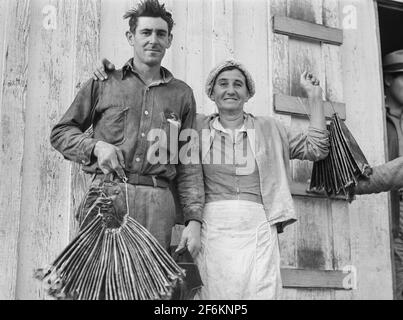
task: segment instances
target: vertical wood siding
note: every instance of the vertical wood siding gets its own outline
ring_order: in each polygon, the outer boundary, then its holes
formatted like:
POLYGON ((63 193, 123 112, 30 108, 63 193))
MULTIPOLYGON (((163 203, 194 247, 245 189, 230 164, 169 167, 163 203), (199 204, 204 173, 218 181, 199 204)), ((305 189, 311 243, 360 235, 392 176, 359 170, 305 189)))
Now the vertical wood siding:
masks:
MULTIPOLYGON (((347 124, 368 158, 371 164, 379 164, 385 162, 385 143, 384 136, 385 128, 382 89, 383 85, 380 77, 381 61, 379 43, 379 35, 377 31, 376 8, 376 1, 367 1, 341 0, 341 6, 354 5, 357 10, 357 30, 345 30, 343 50, 341 55, 343 70, 342 76, 345 100, 348 106, 347 111, 347 124)), ((387 194, 361 196, 349 206, 352 256, 352 264, 358 269, 358 289, 353 292, 353 297, 360 299, 392 299, 392 278, 390 254, 390 238, 387 194)))
POLYGON ((27 99, 25 119, 25 139, 20 229, 19 240, 18 271, 16 299, 47 298, 40 284, 32 277, 34 269, 48 263, 61 251, 68 241, 69 225, 70 181, 70 164, 62 160, 61 156, 51 148, 49 141, 50 130, 60 118, 71 101, 73 94, 73 83, 72 79, 76 44, 75 37, 77 10, 77 1, 56 1, 36 0, 29 3, 31 19, 29 35, 29 40, 23 44, 29 49, 27 99), (47 5, 53 5, 57 10, 57 29, 46 29, 43 25, 44 15, 42 10, 47 5))
MULTIPOLYGON (((72 79, 74 84, 73 93, 75 95, 84 83, 85 84, 92 75, 97 61, 99 61, 100 41, 100 14, 101 2, 98 0, 79 0, 77 12, 75 17, 76 21, 75 34, 76 40, 73 75, 72 79)), ((75 213, 83 197, 91 182, 91 176, 83 173, 78 164, 72 164, 71 175, 70 233, 70 239, 74 237, 78 229, 75 217, 75 213)))
MULTIPOLYGON (((1 0, 0 5, 0 107, 1 131, 0 238, 0 253, 0 299, 46 299, 42 286, 32 278, 32 271, 54 259, 74 235, 77 228, 73 215, 91 179, 81 172, 79 165, 69 163, 49 145, 49 132, 69 106, 78 90, 90 77, 100 57, 107 57, 120 68, 133 54, 124 36, 129 24, 121 18, 124 12, 135 4, 138 0, 1 0), (50 5, 57 9, 57 29, 45 29, 43 8, 50 5)), ((307 127, 307 120, 273 113, 273 93, 300 96, 299 77, 301 70, 309 69, 319 76, 327 99, 347 104, 347 123, 372 164, 384 162, 383 119, 378 47, 376 35, 375 8, 372 1, 322 0, 166 0, 167 7, 173 12, 175 20, 173 44, 164 61, 164 65, 193 88, 200 113, 211 113, 217 109, 204 93, 204 83, 209 71, 218 62, 230 56, 241 60, 253 74, 257 84, 257 95, 248 103, 246 110, 256 115, 274 115, 286 124, 298 129, 307 127), (331 27, 342 28, 342 7, 349 4, 356 6, 359 20, 357 30, 345 30, 344 46, 321 44, 272 33, 272 15, 286 16, 331 27)), ((392 292, 387 195, 358 198, 351 206, 339 200, 294 198, 300 220, 280 235, 283 267, 340 270, 351 263, 358 269, 358 289, 351 291, 327 289, 287 289, 284 297, 290 299, 330 299, 391 298, 392 292)), ((311 163, 293 161, 293 180, 305 183, 310 177, 311 163)))
POLYGON ((0 185, 0 240, 2 244, 0 248, 0 299, 9 299, 15 297, 17 274, 18 250, 18 242, 20 234, 20 222, 22 198, 22 193, 21 189, 23 181, 22 177, 23 159, 25 155, 25 145, 24 141, 26 106, 27 82, 28 78, 27 69, 29 56, 26 44, 29 36, 30 18, 29 1, 2 1, 0 7, 1 14, 0 27, 0 72, 1 85, 0 102, 1 132, 0 137, 1 146, 0 159, 1 163, 0 172, 2 181, 0 185))

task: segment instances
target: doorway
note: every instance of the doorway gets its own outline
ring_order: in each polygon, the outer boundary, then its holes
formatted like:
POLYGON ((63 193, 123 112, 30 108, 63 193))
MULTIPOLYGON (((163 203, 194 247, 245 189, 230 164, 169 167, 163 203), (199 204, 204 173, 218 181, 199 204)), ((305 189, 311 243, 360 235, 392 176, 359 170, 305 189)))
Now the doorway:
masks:
POLYGON ((382 0, 378 0, 378 12, 379 22, 380 38, 382 54, 382 57, 389 53, 403 48, 403 36, 402 32, 403 28, 403 2, 390 1, 382 0))
MULTIPOLYGON (((388 0, 378 0, 378 9, 379 31, 381 51, 382 57, 394 51, 403 49, 403 34, 401 33, 403 29, 403 0, 396 1, 388 0)), ((395 267, 394 244, 393 236, 391 234, 391 255, 393 275, 394 290, 394 295, 396 299, 396 272, 395 267)), ((395 205, 399 206, 398 199, 391 197, 391 208, 395 205)), ((389 212, 389 217, 392 217, 392 212, 389 212)))

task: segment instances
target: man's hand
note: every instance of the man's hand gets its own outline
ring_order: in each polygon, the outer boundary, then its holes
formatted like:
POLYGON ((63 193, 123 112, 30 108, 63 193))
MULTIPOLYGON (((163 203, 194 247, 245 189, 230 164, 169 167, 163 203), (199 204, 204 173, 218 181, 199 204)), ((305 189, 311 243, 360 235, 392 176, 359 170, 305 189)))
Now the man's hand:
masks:
POLYGON ((197 221, 192 220, 184 230, 182 234, 181 240, 176 251, 179 251, 185 247, 187 247, 188 250, 191 254, 193 258, 196 258, 198 254, 201 247, 201 241, 200 237, 201 229, 201 223, 197 221))
POLYGON ((99 62, 96 69, 94 72, 93 79, 97 81, 99 81, 97 80, 103 81, 109 78, 108 77, 106 71, 114 71, 115 69, 115 65, 111 63, 108 59, 104 58, 99 62))
POLYGON ((320 81, 312 74, 306 71, 301 74, 300 80, 300 84, 306 93, 309 99, 310 98, 318 98, 322 99, 322 94, 323 90, 320 86, 320 81))
POLYGON ((121 180, 126 177, 123 169, 125 168, 124 159, 123 154, 121 150, 115 146, 99 140, 95 146, 94 150, 94 154, 97 158, 98 163, 99 167, 105 175, 114 172, 118 175, 121 180))

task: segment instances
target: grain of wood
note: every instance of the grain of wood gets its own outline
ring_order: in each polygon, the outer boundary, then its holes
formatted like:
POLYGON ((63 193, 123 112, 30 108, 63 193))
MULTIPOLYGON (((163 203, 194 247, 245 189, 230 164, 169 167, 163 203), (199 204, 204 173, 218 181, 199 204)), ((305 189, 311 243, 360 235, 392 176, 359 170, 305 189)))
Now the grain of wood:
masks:
MULTIPOLYGON (((187 82, 192 88, 194 93, 198 112, 203 113, 204 107, 203 103, 206 99, 204 91, 204 84, 205 78, 203 66, 206 55, 204 51, 203 32, 204 9, 202 0, 192 0, 186 1, 182 0, 180 1, 171 1, 169 5, 172 9, 175 22, 175 26, 173 31, 174 37, 172 48, 169 50, 171 55, 165 58, 165 60, 168 58, 171 64, 171 70, 175 77, 179 78, 187 82)), ((180 225, 176 225, 172 231, 172 237, 171 241, 172 245, 178 245, 184 228, 180 225)))
MULTIPOLYGON (((76 38, 75 43, 77 43, 75 51, 75 62, 73 80, 75 84, 73 95, 75 96, 83 85, 92 77, 93 71, 96 67, 96 63, 99 61, 100 43, 100 25, 101 0, 80 0, 78 3, 78 16, 76 30, 76 38)), ((88 174, 83 173, 79 164, 72 164, 71 171, 71 185, 70 224, 70 239, 74 238, 77 234, 78 228, 76 217, 77 209, 90 185, 92 177, 88 174)))
POLYGON ((1 4, 0 9, 2 13, 0 25, 1 41, 0 46, 1 80, 0 87, 1 91, 0 100, 1 141, 0 166, 0 173, 3 181, 0 185, 0 240, 2 244, 0 250, 0 300, 13 300, 16 296, 16 292, 18 257, 18 248, 22 194, 22 174, 24 150, 24 142, 27 82, 28 81, 27 66, 29 53, 26 44, 28 37, 30 21, 29 1, 6 1, 1 4))
MULTIPOLYGON (((270 76, 271 92, 276 93, 290 95, 289 50, 289 46, 288 37, 286 36, 273 33, 272 22, 272 15, 287 15, 287 1, 279 0, 274 1, 270 1, 269 12, 269 42, 268 47, 270 76)), ((295 222, 293 225, 287 227, 282 234, 279 235, 279 240, 281 263, 282 266, 297 267, 296 253, 297 225, 295 222)), ((291 116, 277 114, 273 112, 273 102, 271 105, 271 112, 275 117, 277 119, 287 126, 291 126, 291 116)), ((297 294, 297 289, 288 288, 283 290, 283 299, 288 299, 292 300, 296 298, 297 294)), ((287 279, 282 280, 287 281, 287 279)))
MULTIPOLYGON (((207 78, 209 73, 215 65, 215 60, 213 56, 213 48, 212 43, 215 36, 213 29, 213 1, 205 1, 201 0, 203 4, 203 57, 203 66, 204 82, 207 78)), ((217 111, 216 105, 204 93, 203 97, 202 104, 199 109, 199 113, 210 114, 217 111)))
POLYGON ((289 36, 294 37, 305 39, 310 41, 314 41, 333 44, 336 45, 341 45, 343 38, 343 31, 339 29, 327 27, 321 25, 290 18, 284 17, 274 17, 274 29, 276 33, 284 34, 289 36))
POLYGON ((203 67, 203 63, 205 58, 203 49, 203 28, 204 14, 202 1, 196 0, 188 0, 188 7, 186 19, 187 19, 186 30, 186 41, 187 54, 186 59, 187 63, 186 68, 186 74, 185 78, 188 85, 192 86, 194 93, 197 106, 199 110, 203 106, 203 102, 206 98, 206 95, 204 91, 204 85, 206 76, 203 67))
MULTIPOLYGON (((166 51, 166 54, 163 61, 163 66, 172 72, 173 72, 172 68, 173 62, 173 52, 174 54, 172 47, 166 51)), ((170 12, 173 13, 174 3, 178 0, 166 0, 165 3, 164 1, 166 9, 170 12)), ((173 31, 172 30, 174 37, 174 43, 176 40, 176 31, 177 25, 175 25, 173 31)), ((175 15, 173 15, 174 21, 175 19, 175 15)))
MULTIPOLYGON (((279 94, 275 94, 274 99, 274 108, 277 113, 289 114, 303 118, 307 118, 310 113, 308 102, 309 99, 292 96, 283 95, 279 94)), ((330 119, 336 110, 340 117, 343 121, 346 117, 346 107, 344 103, 336 102, 329 100, 324 102, 324 109, 326 118, 330 119)), ((328 95, 334 95, 332 90, 326 90, 331 93, 328 95)), ((336 86, 330 86, 334 88, 336 86)))
POLYGON ((135 5, 139 1, 135 0, 101 0, 100 27, 100 57, 106 57, 115 64, 117 68, 122 67, 133 55, 133 49, 128 43, 125 34, 129 29, 128 19, 123 20, 124 13, 135 5))
POLYGON ((338 0, 323 0, 323 6, 322 11, 323 9, 322 15, 323 25, 334 28, 340 28, 341 24, 340 13, 340 1, 338 0))
POLYGON ((322 0, 287 0, 287 17, 297 19, 304 21, 320 24, 322 24, 322 0))
POLYGON ((175 20, 174 34, 174 38, 171 49, 172 51, 172 71, 176 78, 186 81, 188 61, 187 60, 187 55, 188 49, 186 45, 187 43, 188 33, 187 35, 188 24, 191 23, 188 19, 188 1, 180 0, 182 1, 173 1, 173 16, 175 20))
POLYGON ((282 15, 286 15, 287 3, 278 0, 270 1, 267 6, 267 51, 268 65, 267 63, 268 71, 268 86, 269 96, 267 101, 269 108, 268 116, 274 116, 273 99, 273 95, 275 91, 274 78, 274 60, 275 54, 281 53, 283 51, 278 52, 276 48, 275 41, 275 33, 273 33, 273 14, 282 15))
POLYGON ((287 14, 287 1, 281 0, 270 0, 269 2, 270 4, 269 9, 270 7, 269 16, 271 18, 274 16, 286 16, 287 14))
POLYGON ((294 269, 290 268, 282 268, 281 270, 282 278, 286 280, 283 281, 283 287, 294 287, 309 289, 317 288, 320 289, 339 289, 345 291, 344 281, 346 274, 341 271, 325 270, 294 269))
MULTIPOLYGON (((332 268, 332 242, 333 234, 329 233, 331 224, 330 217, 331 214, 328 200, 295 197, 295 203, 299 218, 298 227, 298 235, 295 245, 297 248, 297 268, 303 268, 324 270, 332 268)), ((291 95, 301 97, 305 96, 300 87, 300 74, 307 69, 319 78, 324 89, 325 80, 325 70, 322 62, 321 44, 289 38, 289 45, 291 88, 291 95)), ((288 16, 294 18, 318 24, 322 24, 322 3, 317 1, 315 2, 299 1, 288 1, 288 16)), ((310 179, 312 163, 305 161, 298 161, 293 161, 292 170, 292 174, 294 182, 306 183, 310 179)), ((331 289, 311 289, 309 290, 299 289, 296 296, 297 299, 330 299, 333 293, 331 289)), ((308 125, 308 121, 292 117, 291 125, 294 130, 306 130, 308 125)))
MULTIPOLYGON (((341 61, 341 50, 339 47, 331 45, 323 44, 322 47, 322 60, 325 67, 325 89, 326 87, 325 93, 326 101, 332 102, 334 108, 338 112, 336 106, 334 102, 339 101, 343 101, 343 79, 342 81, 343 67, 341 61)), ((346 112, 344 109, 344 113, 339 113, 341 117, 345 119, 346 112)))
MULTIPOLYGON (((385 144, 384 135, 385 129, 382 90, 381 65, 380 67, 381 57, 377 35, 376 3, 372 1, 354 1, 340 0, 340 7, 353 6, 357 11, 357 30, 345 30, 343 47, 341 52, 343 69, 344 96, 347 107, 347 124, 367 158, 370 164, 374 165, 385 162, 385 144)), ((374 196, 360 196, 349 206, 351 231, 352 265, 357 268, 358 282, 358 287, 353 293, 353 299, 392 299, 391 263, 390 248, 390 237, 387 193, 374 196)))
MULTIPOLYGON (((331 223, 333 238, 333 250, 332 254, 333 258, 333 264, 332 269, 337 270, 346 271, 350 269, 351 263, 351 229, 349 207, 349 203, 338 201, 331 201, 331 223)), ((334 296, 338 299, 352 299, 352 291, 346 291, 340 292, 336 291, 334 296)), ((355 277, 354 271, 350 276, 355 277)))
MULTIPOLYGON (((321 47, 319 44, 292 39, 289 39, 289 50, 291 93, 292 96, 301 97, 306 97, 306 93, 302 89, 300 85, 300 75, 304 70, 308 70, 318 77, 323 85, 324 72, 322 64, 320 63, 321 59, 321 47)), ((312 163, 308 161, 293 160, 292 173, 294 181, 305 183, 310 179, 312 168, 312 163)), ((308 121, 296 117, 292 117, 291 126, 292 131, 298 132, 299 131, 306 131, 308 128, 308 121)), ((309 105, 304 105, 309 113, 309 105)))
POLYGON ((299 221, 298 230, 297 255, 298 259, 297 267, 305 269, 332 270, 332 239, 333 235, 330 226, 330 214, 329 201, 326 199, 303 199, 299 198, 295 198, 295 202, 297 209, 299 221))
MULTIPOLYGON (((4 75, 4 69, 5 65, 7 48, 6 44, 7 36, 7 23, 9 0, 5 1, 0 2, 0 89, 1 87, 0 94, 0 117, 1 115, 1 111, 3 91, 4 75)), ((1 144, 1 139, 2 139, 0 134, 0 146, 1 144)))
MULTIPOLYGON (((233 58, 235 55, 234 42, 234 0, 218 0, 216 1, 203 1, 203 5, 205 17, 204 22, 204 42, 203 47, 205 59, 204 62, 205 78, 206 78, 211 69, 221 62, 229 58, 233 58)), ((203 105, 203 113, 208 114, 218 111, 215 104, 207 99, 203 101, 207 104, 203 105)))
POLYGON ((267 41, 269 36, 267 27, 268 21, 268 16, 262 13, 268 10, 268 5, 267 1, 261 0, 255 0, 250 2, 246 1, 238 1, 234 3, 234 45, 235 57, 244 64, 251 73, 256 83, 256 95, 246 105, 245 110, 257 116, 269 116, 272 112, 271 104, 268 103, 270 94, 269 81, 269 61, 267 41))
POLYGON ((228 58, 234 57, 235 52, 234 49, 234 0, 217 0, 212 2, 213 18, 212 28, 213 36, 212 43, 211 43, 213 54, 212 54, 214 65, 228 58))
MULTIPOLYGON (((332 269, 346 271, 351 264, 351 230, 349 204, 341 201, 331 201, 331 225, 333 237, 333 264, 332 269)), ((326 91, 325 96, 327 101, 344 101, 343 76, 343 65, 341 59, 341 47, 327 44, 322 44, 322 60, 325 67, 326 87, 326 91)), ((323 0, 323 24, 329 27, 337 28, 341 25, 340 2, 333 0, 323 0)), ((352 290, 336 290, 334 293, 334 299, 338 299, 347 300, 352 299, 352 290)), ((355 277, 354 271, 350 277, 355 277)))
MULTIPOLYGON (((297 182, 293 181, 291 184, 291 192, 293 196, 305 197, 314 198, 328 198, 328 197, 323 190, 323 192, 316 193, 308 192, 309 184, 310 183, 297 182)), ((345 202, 346 200, 345 196, 337 195, 339 196, 332 196, 330 199, 334 200, 343 201, 345 202)))
MULTIPOLYGON (((330 208, 328 208, 328 200, 322 200, 316 199, 312 201, 305 199, 296 198, 295 203, 297 208, 299 221, 298 229, 297 251, 298 261, 297 268, 320 270, 331 270, 332 266, 332 247, 333 235, 330 228, 330 208)), ((323 296, 323 289, 314 289, 310 290, 298 290, 297 299, 330 299, 332 289, 326 289, 329 291, 323 296)))
POLYGON ((27 95, 26 126, 23 172, 23 185, 21 213, 21 224, 19 242, 19 259, 18 264, 17 299, 45 299, 46 295, 40 283, 32 278, 32 271, 47 264, 55 258, 68 243, 69 236, 70 167, 50 145, 49 138, 51 128, 55 125, 71 102, 73 68, 75 41, 74 33, 75 29, 75 18, 77 14, 77 2, 69 1, 57 1, 52 4, 56 7, 57 29, 44 28, 42 23, 44 16, 42 9, 50 2, 37 0, 30 2, 31 20, 31 28, 29 32, 29 41, 23 44, 29 48, 29 62, 28 69, 29 79, 27 95))

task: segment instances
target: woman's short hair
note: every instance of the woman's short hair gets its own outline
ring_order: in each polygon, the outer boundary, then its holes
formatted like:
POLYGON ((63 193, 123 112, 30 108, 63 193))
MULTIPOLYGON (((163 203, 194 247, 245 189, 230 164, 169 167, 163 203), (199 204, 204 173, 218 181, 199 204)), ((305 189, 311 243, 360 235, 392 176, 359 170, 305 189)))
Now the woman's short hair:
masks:
POLYGON ((252 98, 255 94, 255 83, 251 75, 244 65, 237 61, 232 59, 230 59, 221 63, 214 68, 210 73, 207 79, 206 84, 205 91, 209 98, 213 97, 212 96, 217 77, 223 72, 232 70, 236 69, 240 71, 244 75, 246 83, 250 98, 252 98))

